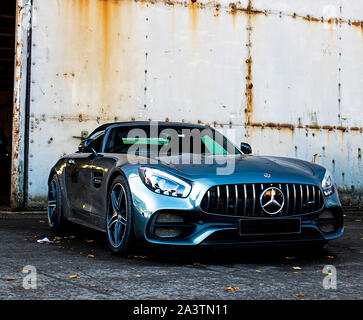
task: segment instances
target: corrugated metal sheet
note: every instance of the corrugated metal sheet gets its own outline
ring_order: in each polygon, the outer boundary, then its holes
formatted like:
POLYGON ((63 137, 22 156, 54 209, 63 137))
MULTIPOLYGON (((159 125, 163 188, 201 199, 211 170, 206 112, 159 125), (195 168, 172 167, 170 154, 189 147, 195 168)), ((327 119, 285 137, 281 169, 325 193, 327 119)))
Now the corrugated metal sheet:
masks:
POLYGON ((247 0, 234 3, 226 1, 179 2, 169 1, 33 0, 33 34, 29 164, 29 206, 44 204, 48 170, 59 156, 76 150, 79 141, 71 136, 79 136, 82 130, 92 131, 97 125, 105 122, 138 119, 181 121, 209 124, 223 131, 237 143, 243 140, 251 143, 256 153, 298 157, 323 164, 334 172, 340 189, 350 193, 353 200, 363 195, 363 175, 361 162, 363 81, 360 76, 363 72, 363 27, 363 3, 339 0, 309 0, 287 1, 247 0))

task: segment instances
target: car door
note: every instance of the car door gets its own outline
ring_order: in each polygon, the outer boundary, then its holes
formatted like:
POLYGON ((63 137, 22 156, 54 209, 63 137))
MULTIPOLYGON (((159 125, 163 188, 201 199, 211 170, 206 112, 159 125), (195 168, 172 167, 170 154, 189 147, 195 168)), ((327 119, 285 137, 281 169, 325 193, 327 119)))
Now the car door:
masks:
POLYGON ((90 182, 91 178, 91 172, 89 167, 92 165, 92 158, 90 158, 91 153, 80 153, 78 154, 74 154, 69 157, 66 162, 65 175, 65 181, 67 192, 68 199, 70 206, 72 210, 72 216, 81 217, 84 215, 88 215, 90 211, 89 201, 87 193, 87 189, 89 189, 90 182))
POLYGON ((104 134, 104 131, 100 131, 89 137, 82 145, 83 146, 78 153, 69 156, 66 162, 65 175, 68 200, 71 207, 73 216, 87 221, 92 210, 92 198, 90 194, 90 190, 93 170, 92 165, 95 155, 90 149, 91 148, 98 152, 100 151, 104 134))
POLYGON ((93 159, 92 166, 90 193, 93 201, 92 204, 92 211, 93 215, 98 216, 101 220, 105 215, 106 206, 107 202, 107 178, 109 174, 116 165, 118 158, 115 154, 112 154, 112 149, 110 152, 110 141, 114 142, 114 129, 110 129, 110 132, 105 132, 106 139, 109 141, 103 141, 104 149, 98 156, 93 159))

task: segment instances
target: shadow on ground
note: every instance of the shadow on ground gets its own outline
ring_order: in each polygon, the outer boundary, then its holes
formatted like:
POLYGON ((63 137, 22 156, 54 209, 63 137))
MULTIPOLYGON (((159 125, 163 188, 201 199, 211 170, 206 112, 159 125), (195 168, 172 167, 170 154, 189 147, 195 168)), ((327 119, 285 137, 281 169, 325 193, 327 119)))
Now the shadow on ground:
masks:
MULTIPOLYGON (((315 261, 330 255, 329 245, 322 247, 296 245, 274 246, 263 246, 227 248, 192 247, 194 248, 153 246, 145 244, 139 244, 125 257, 130 258, 144 259, 154 263, 158 263, 180 265, 187 265, 191 267, 195 267, 201 264, 225 265, 242 263, 243 264, 252 264, 277 263, 291 259, 295 262, 304 262, 315 261)), ((111 253, 107 246, 106 235, 107 234, 74 224, 68 224, 66 231, 55 233, 48 231, 47 236, 50 240, 56 240, 63 248, 67 248, 76 251, 88 251, 92 246, 92 253, 97 254, 98 259, 114 259, 119 257, 111 253)), ((120 260, 126 256, 119 256, 120 260)))

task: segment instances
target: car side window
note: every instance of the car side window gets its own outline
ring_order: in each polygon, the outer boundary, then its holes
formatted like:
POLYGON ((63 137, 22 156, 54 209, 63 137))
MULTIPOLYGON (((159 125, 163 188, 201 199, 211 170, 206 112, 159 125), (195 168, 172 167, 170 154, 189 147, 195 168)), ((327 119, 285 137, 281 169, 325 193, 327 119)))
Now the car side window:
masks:
POLYGON ((118 133, 116 129, 112 129, 108 137, 105 148, 105 152, 108 153, 116 153, 120 151, 120 147, 123 146, 123 142, 122 139, 118 133))
POLYGON ((88 138, 88 139, 92 140, 87 146, 92 148, 97 152, 101 152, 102 143, 104 135, 104 130, 102 131, 97 132, 88 138))

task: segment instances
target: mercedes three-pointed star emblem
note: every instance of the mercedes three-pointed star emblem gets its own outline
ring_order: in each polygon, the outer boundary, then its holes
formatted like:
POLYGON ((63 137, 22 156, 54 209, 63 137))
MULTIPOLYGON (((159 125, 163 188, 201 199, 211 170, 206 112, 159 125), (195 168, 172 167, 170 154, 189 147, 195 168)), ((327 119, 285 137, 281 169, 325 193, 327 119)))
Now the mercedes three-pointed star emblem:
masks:
POLYGON ((273 215, 279 213, 282 209, 284 205, 284 201, 285 201, 283 192, 278 188, 274 187, 269 187, 262 192, 260 197, 260 201, 261 207, 263 211, 271 215, 273 215))

